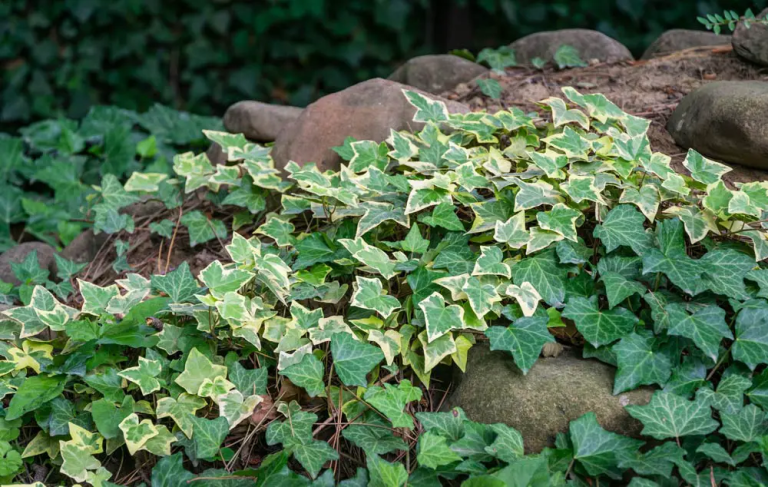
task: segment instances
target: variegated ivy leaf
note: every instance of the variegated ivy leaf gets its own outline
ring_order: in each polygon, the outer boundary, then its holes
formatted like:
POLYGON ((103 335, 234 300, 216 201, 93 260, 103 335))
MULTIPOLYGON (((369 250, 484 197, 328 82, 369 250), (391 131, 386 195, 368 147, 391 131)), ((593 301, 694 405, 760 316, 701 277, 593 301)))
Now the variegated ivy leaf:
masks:
POLYGON ((125 294, 113 297, 109 302, 106 311, 109 313, 127 314, 132 308, 139 303, 148 295, 151 290, 151 284, 149 280, 137 274, 128 274, 126 278, 114 281, 127 292, 125 294))
POLYGON ((293 235, 295 228, 293 224, 286 218, 273 213, 267 216, 267 221, 256 230, 255 233, 265 235, 273 239, 278 247, 290 246, 295 244, 295 238, 293 235))
POLYGON ((527 244, 526 254, 532 254, 549 246, 554 243, 564 239, 563 235, 559 233, 543 229, 540 227, 532 227, 530 230, 530 238, 527 244))
POLYGON ((171 444, 177 441, 176 435, 170 432, 166 426, 162 425, 157 425, 158 434, 147 441, 142 448, 155 456, 167 456, 171 455, 171 444))
POLYGON ((221 317, 233 323, 239 324, 250 317, 249 308, 247 304, 247 298, 244 296, 235 292, 227 292, 223 297, 223 299, 216 302, 215 305, 221 317))
POLYGON ((4 352, 13 366, 8 366, 8 372, 13 371, 18 371, 30 368, 40 374, 40 360, 46 361, 53 361, 53 346, 48 344, 35 342, 28 340, 23 340, 21 348, 13 347, 9 347, 4 352))
POLYGON ((553 251, 548 251, 531 257, 524 258, 512 268, 513 280, 514 284, 521 285, 525 282, 530 282, 546 303, 552 306, 560 306, 564 303, 565 297, 566 277, 567 273, 564 267, 559 266, 557 258, 553 251))
POLYGON ((401 352, 401 347, 402 335, 395 330, 387 330, 383 333, 378 330, 372 330, 368 332, 368 340, 377 344, 381 349, 384 354, 387 365, 392 365, 395 359, 401 352))
POLYGON ((386 253, 377 247, 368 244, 361 239, 355 239, 354 241, 347 239, 342 239, 338 241, 347 248, 352 253, 354 258, 383 276, 387 279, 394 277, 398 273, 395 271, 396 263, 390 259, 386 253))
MULTIPOLYGON (((435 367, 445 359, 453 355, 458 351, 455 340, 452 333, 447 333, 433 340, 429 340, 427 331, 423 331, 418 336, 419 342, 421 343, 424 357, 424 372, 429 373, 435 367)), ((418 369, 412 362, 411 366, 415 369, 418 369)))
POLYGON ((176 399, 169 397, 162 398, 157 401, 156 413, 158 419, 170 417, 188 439, 192 437, 193 429, 194 425, 191 419, 195 414, 196 411, 206 406, 206 401, 198 396, 185 393, 181 393, 176 399))
POLYGON ((157 427, 148 419, 140 420, 137 414, 133 413, 122 421, 119 425, 120 430, 121 430, 130 454, 133 455, 139 450, 143 448, 148 441, 159 434, 157 427))
POLYGON ((464 328, 464 311, 460 306, 452 304, 446 306, 446 301, 440 293, 435 292, 419 303, 420 308, 424 314, 426 325, 427 338, 430 343, 454 329, 460 329, 464 328))
POLYGON ((462 289, 463 293, 467 296, 471 308, 476 315, 481 318, 492 309, 494 303, 501 301, 501 297, 498 294, 495 286, 491 284, 483 283, 476 277, 470 276, 466 281, 462 289))
MULTIPOLYGON (((229 154, 235 150, 239 149, 241 151, 250 144, 243 134, 232 134, 227 132, 208 130, 204 130, 202 131, 206 138, 220 146, 224 153, 229 154)), ((228 160, 234 161, 238 159, 232 158, 228 160)))
POLYGON ((366 171, 373 166, 378 169, 384 171, 389 163, 388 150, 387 144, 383 142, 379 144, 368 140, 352 142, 350 146, 353 152, 353 156, 349 162, 349 169, 356 173, 361 173, 366 171))
POLYGON ((566 126, 562 133, 557 133, 542 139, 548 146, 559 150, 569 157, 578 159, 587 160, 588 154, 592 147, 590 141, 582 136, 571 128, 566 126))
POLYGON ((208 397, 217 402, 219 397, 225 394, 236 386, 222 376, 217 376, 212 379, 208 378, 204 378, 196 395, 203 397, 208 397))
POLYGON ((149 360, 143 357, 139 357, 138 366, 125 369, 117 373, 118 375, 138 385, 143 395, 148 395, 160 389, 162 385, 160 381, 156 377, 162 372, 162 363, 158 360, 149 360))
POLYGON ((159 184, 163 181, 167 179, 168 175, 161 173, 147 173, 133 172, 128 180, 125 184, 124 189, 130 192, 134 191, 157 192, 159 191, 159 184))
POLYGON ((658 190, 655 186, 649 184, 641 187, 640 189, 630 188, 625 189, 620 198, 620 203, 628 203, 636 205, 645 216, 652 222, 653 222, 660 203, 660 196, 658 190))
POLYGON ((579 203, 583 201, 590 201, 602 204, 606 204, 602 197, 600 189, 596 185, 596 180, 594 176, 580 176, 571 174, 567 182, 562 184, 561 188, 574 202, 579 203))
POLYGON ((380 280, 376 278, 367 278, 356 275, 356 288, 352 296, 351 305, 358 307, 375 311, 381 315, 385 319, 395 310, 401 306, 397 298, 384 294, 382 284, 380 280))
POLYGON ((555 205, 563 200, 559 192, 555 190, 553 186, 543 181, 539 181, 532 183, 527 183, 514 177, 513 182, 520 188, 515 197, 515 202, 514 211, 517 212, 538 207, 544 205, 555 205))
POLYGON ((261 256, 257 256, 255 260, 255 267, 258 272, 256 276, 258 280, 266 285, 273 291, 278 298, 282 300, 288 293, 290 282, 288 276, 291 272, 290 267, 277 255, 269 253, 261 256))
POLYGON ((416 146, 411 140, 412 135, 407 132, 400 132, 390 129, 390 135, 386 141, 393 149, 386 155, 398 161, 407 161, 415 157, 418 153, 418 149, 416 146))
POLYGON ((210 177, 209 181, 215 184, 222 185, 227 185, 236 187, 241 185, 242 181, 240 177, 240 168, 236 166, 229 166, 218 164, 216 167, 216 172, 210 177))
POLYGON ((455 169, 455 181, 465 189, 470 192, 478 188, 486 188, 490 185, 488 179, 477 172, 474 163, 470 162, 463 163, 455 169))
POLYGON ((297 328, 306 331, 315 328, 319 326, 319 320, 323 318, 323 312, 322 308, 317 308, 311 311, 296 301, 291 303, 290 311, 293 325, 297 328))
POLYGON ((221 416, 225 417, 229 424, 230 431, 241 422, 250 416, 255 408, 263 399, 260 395, 252 395, 244 398, 242 394, 237 390, 233 390, 218 397, 216 401, 219 405, 221 416))
POLYGON ((516 299, 525 317, 529 317, 534 315, 541 297, 537 291, 530 282, 524 282, 519 286, 511 283, 505 290, 505 294, 516 299))
POLYGON ((602 123, 606 123, 609 119, 616 120, 623 120, 628 115, 603 95, 599 93, 583 95, 571 87, 562 87, 561 89, 568 99, 574 103, 586 109, 590 117, 594 118, 602 123))
POLYGON ((548 212, 538 212, 536 217, 540 227, 543 229, 555 232, 561 235, 568 240, 577 241, 576 222, 582 214, 578 211, 571 208, 562 203, 558 203, 552 207, 548 212))
POLYGON ((174 381, 183 388, 190 394, 197 395, 206 379, 212 381, 218 377, 225 378, 227 373, 227 367, 222 365, 217 365, 212 362, 196 348, 193 348, 188 355, 183 372, 174 381))
POLYGON ((550 107, 552 113, 553 123, 556 128, 569 123, 575 123, 579 125, 585 130, 589 130, 590 126, 589 117, 581 111, 576 109, 568 109, 565 103, 561 98, 555 97, 551 97, 539 102, 542 104, 550 107))
POLYGON ((520 211, 506 221, 497 220, 495 224, 494 238, 497 242, 506 243, 511 249, 520 249, 529 242, 530 236, 525 227, 525 211, 520 211))
POLYGON ((747 195, 749 198, 750 202, 760 208, 761 210, 768 211, 768 184, 764 181, 757 182, 753 182, 741 184, 740 191, 747 195))
POLYGON ((683 222, 685 230, 692 244, 696 243, 704 239, 710 231, 714 233, 719 232, 715 216, 705 210, 701 210, 694 206, 679 207, 673 206, 664 211, 665 214, 669 214, 677 216, 683 222))
POLYGON ((690 148, 682 165, 691 172, 691 177, 695 180, 707 185, 715 183, 721 180, 722 175, 733 170, 729 166, 715 162, 704 157, 693 149, 690 148))
POLYGON ((431 122, 438 123, 448 121, 449 115, 446 104, 440 101, 431 99, 421 94, 414 91, 403 89, 403 92, 408 102, 417 109, 412 121, 421 122, 431 122))
POLYGON ((200 271, 199 277, 202 282, 207 286, 210 293, 215 297, 219 299, 223 299, 224 295, 229 292, 236 292, 255 275, 251 272, 235 268, 225 268, 217 259, 200 271))
POLYGON ((209 185, 209 177, 213 174, 214 170, 206 154, 202 153, 196 155, 192 152, 181 153, 173 157, 173 168, 175 173, 182 177, 186 177, 185 186, 185 193, 190 193, 201 187, 209 185))
POLYGON ((363 203, 360 206, 365 209, 365 212, 358 222, 357 231, 355 237, 359 238, 371 230, 377 227, 386 221, 392 221, 401 225, 407 228, 410 225, 408 216, 406 216, 404 208, 399 208, 389 203, 377 202, 372 201, 363 203))
POLYGON ((512 167, 511 161, 505 158, 503 154, 499 150, 494 147, 491 147, 488 154, 487 160, 483 163, 482 167, 493 176, 500 176, 510 172, 512 167))
POLYGON ((98 316, 105 313, 111 299, 120 294, 117 286, 113 284, 106 287, 101 287, 79 279, 76 280, 84 301, 81 310, 81 312, 98 316))
POLYGON ((438 187, 420 189, 413 188, 409 194, 404 214, 408 215, 430 207, 441 204, 452 204, 452 199, 449 191, 438 187))
POLYGON ((244 266, 253 265, 254 261, 254 256, 260 254, 260 241, 255 238, 246 239, 246 238, 237 233, 234 233, 230 244, 228 244, 225 248, 233 261, 244 266))
POLYGON ((669 174, 666 179, 662 184, 662 188, 667 190, 684 196, 690 194, 690 189, 687 187, 685 179, 681 176, 675 173, 673 174, 669 174))
POLYGON ((728 204, 728 213, 736 215, 737 214, 741 214, 755 217, 759 219, 763 211, 761 207, 752 203, 748 195, 743 192, 735 192, 728 204))
POLYGON ((508 279, 511 278, 511 270, 508 264, 502 262, 503 254, 500 248, 496 246, 480 246, 481 254, 476 260, 472 275, 499 275, 508 279))
POLYGON ((468 274, 462 274, 460 275, 437 278, 432 282, 449 290, 451 294, 451 299, 456 301, 469 299, 463 289, 470 277, 468 274))
POLYGON ((553 151, 548 150, 543 153, 532 151, 527 153, 536 166, 544 171, 547 176, 551 178, 560 180, 565 179, 566 175, 562 168, 568 165, 568 157, 553 151))
POLYGON ((62 461, 63 461, 59 471, 78 482, 84 482, 88 477, 88 471, 97 469, 101 467, 100 462, 93 456, 89 450, 70 441, 60 441, 60 450, 62 461))

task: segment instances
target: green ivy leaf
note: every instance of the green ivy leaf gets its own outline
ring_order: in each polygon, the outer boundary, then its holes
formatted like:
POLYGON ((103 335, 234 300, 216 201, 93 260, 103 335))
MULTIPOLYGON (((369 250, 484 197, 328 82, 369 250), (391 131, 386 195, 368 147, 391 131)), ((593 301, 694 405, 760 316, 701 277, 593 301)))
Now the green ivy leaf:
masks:
POLYGON ((634 314, 623 308, 618 308, 602 311, 598 307, 596 295, 589 299, 578 297, 570 299, 563 312, 562 316, 573 320, 578 330, 590 344, 596 347, 609 344, 631 333, 638 320, 634 314))
POLYGON ((625 408, 631 416, 641 421, 644 426, 642 434, 661 440, 669 438, 677 438, 690 435, 706 435, 717 429, 718 423, 711 416, 711 408, 706 401, 700 400, 690 401, 671 393, 656 391, 648 405, 642 406, 629 406, 625 408))
POLYGON ((593 233, 595 238, 600 238, 605 246, 607 251, 610 252, 621 246, 625 246, 629 247, 639 255, 642 255, 652 247, 652 238, 644 229, 645 217, 633 207, 629 205, 618 205, 609 212, 604 222, 596 227, 593 233))
POLYGON ((229 425, 228 421, 225 417, 221 416, 212 420, 196 417, 191 418, 194 426, 192 438, 195 446, 196 457, 203 459, 210 459, 215 458, 224 440, 227 436, 229 432, 229 425))
POLYGON ((461 461, 461 457, 449 448, 446 438, 431 432, 427 432, 420 435, 417 450, 417 460, 421 466, 434 469, 456 462, 461 461))
POLYGON ((647 337, 633 333, 623 338, 612 348, 617 357, 618 369, 615 377, 613 394, 616 395, 636 388, 641 385, 657 384, 663 386, 667 381, 671 374, 672 365, 669 359, 664 353, 653 350, 655 338, 647 337))
POLYGON ((768 308, 762 307, 757 308, 746 308, 741 310, 736 318, 736 324, 735 331, 736 339, 732 346, 732 357, 736 360, 740 361, 748 365, 753 370, 758 364, 768 363, 768 337, 764 332, 768 324, 768 308))
POLYGON ((394 428, 401 428, 413 429, 414 425, 412 417, 408 413, 406 409, 407 404, 411 402, 420 400, 422 396, 422 391, 418 387, 414 387, 409 380, 405 379, 396 386, 386 383, 383 387, 377 386, 372 386, 367 389, 364 396, 365 401, 370 404, 383 414, 391 421, 394 428))
POLYGON ((312 353, 308 353, 302 357, 300 362, 289 366, 283 369, 280 373, 288 378, 296 385, 306 390, 307 394, 313 397, 325 394, 324 369, 323 363, 312 353))
POLYGON ((379 348, 357 340, 349 333, 336 333, 331 338, 331 351, 333 355, 335 368, 340 380, 347 386, 355 386, 366 387, 368 383, 366 377, 369 372, 384 359, 384 355, 379 348))
POLYGON ((665 310, 668 314, 669 325, 668 334, 675 336, 683 336, 693 340, 697 347, 713 360, 717 360, 719 352, 719 346, 723 338, 733 339, 733 335, 725 321, 725 311, 720 307, 713 305, 698 309, 692 314, 687 313, 685 305, 673 303, 666 306, 665 310))
POLYGON ((601 428, 594 413, 590 412, 569 423, 570 438, 573 444, 573 458, 580 463, 589 474, 595 476, 604 474, 616 478, 620 478, 617 467, 621 457, 625 452, 636 451, 644 442, 632 439, 605 430, 601 428))
POLYGON ((549 318, 545 313, 540 313, 531 317, 521 317, 508 327, 493 326, 484 332, 490 341, 491 350, 503 350, 511 353, 518 367, 526 374, 538 358, 545 343, 554 342, 554 338, 549 332, 547 326, 549 318))
POLYGON ((204 214, 197 210, 183 214, 180 222, 189 230, 190 244, 193 247, 198 244, 207 242, 215 238, 226 239, 227 235, 226 227, 222 221, 213 219, 213 220, 208 219, 204 214))
POLYGON ((719 432, 729 439, 735 441, 751 442, 759 439, 768 432, 768 421, 766 418, 766 413, 756 406, 751 404, 746 406, 737 413, 733 414, 724 412, 721 413, 721 418, 723 425, 719 432))

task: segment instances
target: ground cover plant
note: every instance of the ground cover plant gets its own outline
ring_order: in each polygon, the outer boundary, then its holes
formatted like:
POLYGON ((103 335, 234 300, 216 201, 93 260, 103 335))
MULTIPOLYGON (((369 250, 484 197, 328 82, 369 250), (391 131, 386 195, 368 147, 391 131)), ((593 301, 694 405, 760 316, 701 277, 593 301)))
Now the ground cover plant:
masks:
MULTIPOLYGON (((762 458, 767 446, 768 282, 766 228, 768 184, 760 182, 727 188, 720 177, 731 169, 690 150, 684 164, 690 175, 675 173, 666 155, 652 152, 646 134, 650 122, 623 112, 601 95, 582 95, 569 87, 561 97, 541 101, 541 116, 514 109, 493 113, 449 114, 443 103, 404 91, 424 128, 416 133, 394 132, 384 143, 348 140, 335 150, 347 161, 338 172, 321 173, 312 165, 288 164, 283 181, 266 148, 233 134, 206 132, 226 152, 229 165, 213 166, 204 154, 184 153, 173 158, 174 177, 160 172, 134 172, 124 185, 114 181, 104 203, 116 212, 143 197, 162 200, 165 184, 187 197, 171 210, 177 217, 154 223, 153 230, 172 240, 184 225, 190 245, 220 252, 195 278, 187 264, 145 276, 125 270, 115 283, 77 279, 78 296, 59 299, 32 279, 0 325, 0 366, 2 483, 121 485, 336 485, 413 486, 681 485, 760 485, 768 481, 762 458), (434 376, 445 364, 464 369, 469 349, 483 341, 505 352, 524 373, 532 368, 555 328, 574 326, 585 356, 617 366, 614 394, 649 385, 657 388, 649 405, 626 408, 644 426, 640 440, 605 431, 591 412, 574 420, 552 448, 524 456, 524 438, 509 425, 473 423, 460 409, 438 412, 442 394, 434 376)), ((131 228, 117 226, 103 230, 129 243, 131 228)), ((16 270, 36 276, 34 259, 16 270)))

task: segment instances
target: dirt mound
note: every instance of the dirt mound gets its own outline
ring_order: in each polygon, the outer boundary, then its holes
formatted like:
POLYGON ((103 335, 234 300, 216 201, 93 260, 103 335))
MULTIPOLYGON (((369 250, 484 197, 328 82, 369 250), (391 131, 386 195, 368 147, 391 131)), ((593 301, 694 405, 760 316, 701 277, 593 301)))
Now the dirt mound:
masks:
MULTIPOLYGON (((737 57, 729 46, 714 48, 708 47, 687 49, 656 59, 595 65, 562 71, 548 69, 541 71, 530 68, 511 68, 501 75, 493 73, 483 76, 495 78, 502 86, 502 98, 495 100, 482 94, 474 82, 459 85, 455 90, 444 93, 443 97, 467 104, 474 110, 487 110, 491 112, 504 108, 518 107, 526 111, 541 111, 536 102, 551 96, 562 96, 561 86, 573 86, 583 93, 602 93, 627 112, 653 120, 649 134, 653 150, 671 155, 678 171, 685 172, 681 164, 686 152, 675 144, 665 127, 668 118, 681 99, 690 92, 708 82, 728 80, 768 80, 768 70, 747 63, 737 57)), ((734 170, 723 177, 728 182, 739 182, 759 180, 768 180, 768 172, 734 166, 734 170)))

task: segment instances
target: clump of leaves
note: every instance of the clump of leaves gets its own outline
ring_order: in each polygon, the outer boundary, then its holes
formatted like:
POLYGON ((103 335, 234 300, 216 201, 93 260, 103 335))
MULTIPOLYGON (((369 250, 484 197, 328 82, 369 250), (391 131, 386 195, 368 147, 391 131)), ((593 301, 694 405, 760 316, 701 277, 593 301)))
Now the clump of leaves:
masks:
MULTIPOLYGON (((57 476, 98 485, 131 481, 105 460, 111 455, 162 457, 151 472, 154 483, 238 478, 270 485, 333 485, 345 471, 344 485, 436 485, 442 478, 477 485, 593 485, 634 477, 632 485, 692 484, 760 485, 768 476, 757 455, 765 453, 768 300, 767 183, 758 182, 729 187, 721 177, 731 169, 690 150, 683 164, 688 174, 677 174, 666 155, 652 152, 646 133, 650 122, 626 113, 601 95, 563 89, 566 100, 554 97, 540 102, 552 122, 544 123, 514 108, 494 113, 449 114, 443 103, 406 91, 424 128, 417 134, 392 131, 386 142, 348 140, 339 151, 347 161, 338 172, 320 172, 314 164, 287 164, 292 183, 281 180, 267 149, 234 134, 206 132, 226 152, 229 164, 213 167, 204 155, 181 154, 173 158, 178 187, 187 193, 207 188, 209 201, 240 206, 258 214, 252 234, 220 232, 202 211, 188 220, 191 240, 221 238, 228 258, 211 262, 195 279, 187 265, 150 279, 134 274, 109 287, 77 281, 83 300, 80 310, 60 302, 42 286, 33 287, 30 304, 6 311, 0 353, 0 394, 11 398, 0 414, 0 440, 13 479, 26 480, 12 453, 55 465, 57 476), (509 425, 472 423, 460 409, 431 413, 421 404, 436 366, 466 367, 468 351, 481 340, 508 355, 527 374, 563 319, 574 326, 586 343, 583 353, 616 366, 615 395, 644 385, 657 388, 649 405, 627 407, 653 444, 605 431, 592 412, 573 420, 551 449, 524 456, 524 438, 509 425), (283 449, 266 457, 255 471, 236 447, 263 432, 266 444, 283 449), (354 462, 343 445, 355 445, 363 454, 354 462)), ((152 175, 133 174, 135 184, 115 185, 115 194, 156 195, 152 175)))
POLYGON ((704 25, 707 30, 711 30, 716 34, 720 34, 723 27, 727 27, 733 33, 738 23, 742 23, 746 28, 750 28, 753 23, 768 25, 768 14, 762 18, 755 16, 751 9, 747 9, 744 15, 740 16, 733 10, 725 10, 722 15, 718 14, 708 14, 703 17, 697 17, 697 21, 704 25))

